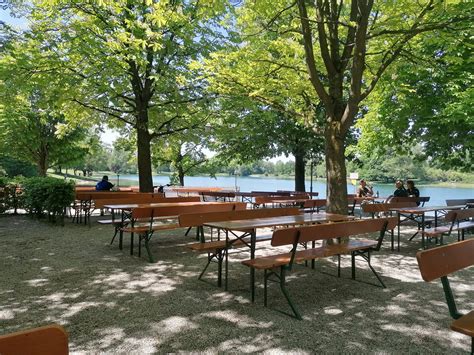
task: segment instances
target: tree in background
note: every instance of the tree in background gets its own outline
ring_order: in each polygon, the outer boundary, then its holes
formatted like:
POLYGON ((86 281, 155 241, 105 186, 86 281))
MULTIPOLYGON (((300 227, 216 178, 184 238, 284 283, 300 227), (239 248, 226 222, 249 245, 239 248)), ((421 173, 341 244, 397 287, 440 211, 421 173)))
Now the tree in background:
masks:
POLYGON ((68 124, 61 107, 61 90, 63 79, 59 77, 53 77, 37 68, 37 62, 42 61, 42 54, 37 42, 29 35, 16 34, 10 31, 7 40, 2 41, 0 60, 0 146, 1 152, 8 152, 9 156, 36 164, 38 175, 45 176, 48 168, 57 165, 72 163, 85 153, 86 149, 84 142, 87 133, 81 126, 68 124))
POLYGON ((179 120, 187 114, 204 108, 202 89, 203 83, 189 67, 190 62, 205 57, 219 42, 220 34, 218 21, 225 12, 227 1, 187 1, 165 0, 159 1, 73 2, 51 1, 39 2, 33 11, 34 31, 44 37, 40 45, 63 74, 72 78, 67 90, 67 96, 75 105, 66 104, 71 114, 85 109, 95 113, 111 126, 118 127, 128 126, 136 136, 136 143, 140 190, 145 193, 153 190, 150 142, 190 128, 179 120))
POLYGON ((391 155, 393 147, 398 147, 398 154, 406 154, 418 163, 429 161, 431 165, 443 168, 472 172, 474 162, 471 155, 474 149, 474 65, 472 54, 472 40, 474 33, 473 27, 469 25, 466 29, 454 34, 438 31, 420 36, 416 42, 412 43, 412 48, 416 48, 416 53, 403 53, 405 60, 395 63, 367 101, 368 111, 356 125, 361 130, 361 137, 358 143, 358 149, 364 156, 371 155, 372 150, 381 155, 391 155))
POLYGON ((268 0, 263 0, 256 2, 246 2, 247 20, 254 34, 269 32, 293 42, 300 43, 304 49, 309 79, 315 93, 324 106, 326 118, 324 127, 327 179, 328 212, 347 213, 347 199, 345 155, 346 139, 349 132, 360 112, 361 103, 369 96, 388 67, 393 63, 405 52, 411 52, 410 41, 419 34, 437 29, 454 32, 472 22, 472 3, 449 3, 442 1, 431 0, 419 2, 405 1, 387 2, 368 0, 353 0, 345 2, 339 2, 332 0, 319 0, 309 3, 304 0, 275 2, 268 0), (318 62, 318 58, 322 58, 322 63, 318 62))

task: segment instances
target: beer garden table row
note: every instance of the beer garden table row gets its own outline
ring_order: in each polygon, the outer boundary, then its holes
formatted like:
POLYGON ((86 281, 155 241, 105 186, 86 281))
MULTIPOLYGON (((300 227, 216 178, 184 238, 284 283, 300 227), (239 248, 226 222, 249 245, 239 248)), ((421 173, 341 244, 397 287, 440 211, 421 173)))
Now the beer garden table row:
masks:
MULTIPOLYGON (((226 239, 230 245, 233 241, 229 241, 229 232, 242 232, 245 233, 234 240, 238 240, 250 235, 250 242, 249 246, 251 259, 255 258, 256 241, 257 241, 256 233, 257 229, 284 226, 290 226, 332 222, 337 222, 351 220, 355 218, 353 216, 349 216, 336 214, 322 213, 307 213, 294 216, 288 216, 264 218, 242 220, 238 220, 222 222, 212 222, 206 223, 203 225, 213 228, 224 230, 226 235, 226 239)), ((252 267, 250 270, 250 283, 251 297, 252 303, 255 299, 255 271, 252 267)), ((225 289, 227 289, 227 276, 228 270, 226 257, 225 278, 225 289)))

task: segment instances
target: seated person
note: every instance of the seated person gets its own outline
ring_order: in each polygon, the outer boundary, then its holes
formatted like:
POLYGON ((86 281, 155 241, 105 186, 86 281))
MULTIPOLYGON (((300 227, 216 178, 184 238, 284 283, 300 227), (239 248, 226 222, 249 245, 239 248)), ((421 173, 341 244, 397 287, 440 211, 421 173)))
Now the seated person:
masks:
MULTIPOLYGON (((418 197, 420 196, 420 192, 419 191, 415 186, 414 181, 410 180, 407 180, 407 192, 409 197, 418 197)), ((420 204, 419 200, 417 203, 418 207, 420 204)))
POLYGON ((373 189, 371 186, 367 185, 366 181, 363 178, 362 180, 361 178, 359 187, 357 191, 357 196, 360 197, 372 197, 373 195, 373 189))
POLYGON ((393 194, 394 197, 408 197, 408 193, 404 186, 403 181, 399 180, 397 180, 396 183, 396 189, 393 194))
POLYGON ((99 191, 110 191, 114 186, 113 184, 108 181, 108 176, 104 175, 101 181, 96 184, 96 190, 99 191))
POLYGON ((407 180, 407 192, 410 198, 411 197, 418 197, 420 196, 420 192, 419 191, 415 186, 414 181, 410 180, 407 180))

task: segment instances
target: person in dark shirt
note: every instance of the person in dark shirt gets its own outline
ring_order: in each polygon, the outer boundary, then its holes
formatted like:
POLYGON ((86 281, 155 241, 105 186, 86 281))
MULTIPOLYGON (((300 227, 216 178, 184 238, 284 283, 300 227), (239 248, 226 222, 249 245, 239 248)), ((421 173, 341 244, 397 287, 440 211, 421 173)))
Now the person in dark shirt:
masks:
POLYGON ((407 192, 410 197, 418 197, 420 196, 420 192, 419 191, 415 186, 414 181, 411 180, 407 180, 407 192))
POLYGON ((357 191, 357 196, 360 197, 369 197, 373 196, 373 191, 372 187, 367 185, 366 181, 363 178, 362 180, 361 178, 359 187, 357 191))
POLYGON ((399 180, 397 180, 396 183, 396 189, 393 194, 394 197, 408 197, 408 193, 404 186, 403 181, 399 180))
MULTIPOLYGON (((420 191, 415 187, 414 181, 410 180, 407 180, 407 192, 409 197, 417 197, 417 199, 420 195, 420 191)), ((417 203, 418 207, 420 204, 419 200, 417 203)))
POLYGON ((106 176, 103 176, 102 180, 96 184, 96 190, 99 191, 110 191, 114 186, 113 184, 108 181, 108 176, 104 175, 106 176))

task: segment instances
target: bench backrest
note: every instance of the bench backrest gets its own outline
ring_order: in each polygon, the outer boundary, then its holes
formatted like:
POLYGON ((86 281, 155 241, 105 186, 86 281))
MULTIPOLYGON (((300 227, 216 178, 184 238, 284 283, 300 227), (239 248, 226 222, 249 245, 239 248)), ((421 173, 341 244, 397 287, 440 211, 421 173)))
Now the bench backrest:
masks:
POLYGON ((27 354, 32 355, 41 355, 45 354, 52 355, 65 355, 69 353, 68 346, 68 335, 62 327, 58 325, 51 325, 17 332, 0 336, 0 354, 5 355, 27 354))
POLYGON ((131 196, 126 198, 112 199, 100 199, 95 202, 95 208, 101 208, 105 205, 120 204, 128 204, 153 203, 157 203, 164 202, 162 203, 185 202, 200 202, 200 196, 176 197, 164 197, 161 195, 156 194, 151 196, 150 195, 142 196, 131 196))
POLYGON ((327 202, 327 200, 325 199, 313 199, 309 200, 306 200, 304 203, 304 208, 309 208, 322 207, 326 206, 327 202))
POLYGON ((223 212, 237 210, 242 210, 246 209, 246 203, 238 202, 234 202, 230 203, 205 203, 193 205, 188 205, 168 207, 154 207, 136 208, 132 210, 132 218, 135 219, 151 218, 165 216, 178 216, 182 214, 190 213, 194 213, 223 212))
POLYGON ((415 202, 398 202, 394 203, 390 202, 391 203, 371 203, 363 204, 361 205, 363 212, 368 213, 387 212, 391 211, 389 210, 395 208, 412 207, 417 207, 417 203, 415 202))
POLYGON ((255 202, 256 204, 260 204, 271 203, 275 201, 292 200, 292 199, 296 200, 300 200, 309 199, 309 195, 305 194, 298 194, 300 195, 292 196, 259 196, 255 197, 255 202))
POLYGON ((474 208, 470 208, 466 209, 454 210, 448 212, 445 217, 446 222, 453 222, 462 220, 470 218, 474 218, 474 208))
POLYGON ((423 280, 428 282, 441 277, 447 276, 452 273, 470 266, 474 265, 474 239, 469 239, 471 240, 462 241, 418 252, 416 256, 423 280))
POLYGON ((343 237, 348 237, 366 233, 380 232, 393 229, 397 226, 397 218, 393 217, 389 218, 369 219, 346 222, 320 224, 316 225, 292 228, 285 228, 277 230, 273 233, 271 244, 273 246, 293 245, 296 243, 301 243, 343 237))
POLYGON ((300 214, 299 209, 297 208, 269 208, 267 209, 237 210, 224 212, 210 212, 183 214, 179 215, 179 223, 181 227, 201 226, 203 224, 209 222, 214 222, 249 219, 296 215, 300 214))
POLYGON ((164 194, 158 193, 148 193, 126 192, 108 192, 95 191, 93 192, 76 192, 76 200, 91 200, 108 199, 131 198, 134 196, 156 196, 154 195, 164 196, 164 194))
POLYGON ((447 199, 446 201, 446 205, 448 206, 465 205, 468 203, 474 203, 474 199, 447 199))

